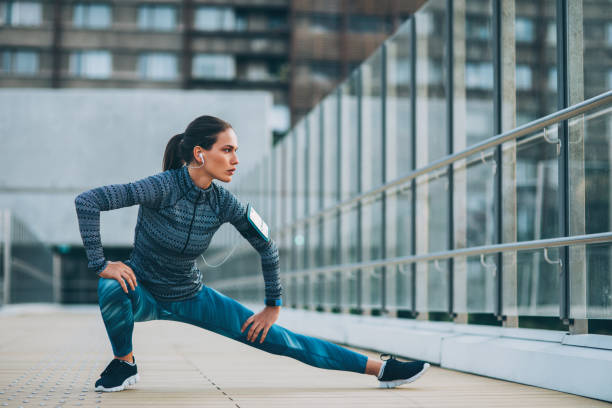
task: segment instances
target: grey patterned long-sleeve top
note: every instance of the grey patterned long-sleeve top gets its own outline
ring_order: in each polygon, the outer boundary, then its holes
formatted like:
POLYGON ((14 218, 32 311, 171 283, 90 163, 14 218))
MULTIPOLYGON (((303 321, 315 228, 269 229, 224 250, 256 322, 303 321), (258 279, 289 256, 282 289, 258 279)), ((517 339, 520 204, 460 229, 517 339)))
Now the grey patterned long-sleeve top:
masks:
POLYGON ((187 167, 172 169, 131 183, 110 185, 91 189, 76 196, 75 203, 80 232, 88 259, 88 267, 99 274, 108 264, 103 252, 100 234, 100 212, 140 204, 133 249, 129 260, 124 262, 133 269, 139 282, 159 300, 184 300, 194 296, 203 286, 202 275, 194 260, 206 250, 214 234, 222 224, 229 221, 260 254, 265 287, 265 299, 280 299, 282 290, 280 286, 278 249, 272 239, 266 241, 260 236, 247 219, 245 206, 229 191, 213 182, 206 190, 199 187, 192 180, 187 167))

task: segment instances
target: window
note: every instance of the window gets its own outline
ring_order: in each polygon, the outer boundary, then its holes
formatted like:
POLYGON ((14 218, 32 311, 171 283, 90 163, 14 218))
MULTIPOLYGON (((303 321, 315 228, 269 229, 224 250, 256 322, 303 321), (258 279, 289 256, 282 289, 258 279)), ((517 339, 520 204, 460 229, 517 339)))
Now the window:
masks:
POLYGON ((377 16, 361 15, 351 15, 349 18, 349 30, 356 32, 385 32, 390 31, 391 26, 390 21, 377 16))
POLYGON ((147 5, 139 7, 138 20, 139 28, 143 30, 170 31, 175 29, 177 21, 177 10, 175 6, 165 5, 147 5))
POLYGON ((232 55, 214 54, 198 54, 193 59, 192 72, 193 78, 224 79, 233 79, 236 74, 235 60, 232 55))
POLYGON ((287 27, 287 19, 286 15, 282 14, 272 14, 268 16, 268 28, 271 29, 282 29, 287 27))
POLYGON ((261 80, 265 80, 270 79, 270 75, 267 64, 264 62, 252 62, 247 65, 247 71, 246 73, 247 79, 255 81, 261 80))
POLYGON ((73 12, 73 24, 76 27, 91 28, 106 28, 111 26, 111 9, 110 5, 101 3, 79 3, 74 5, 73 12))
POLYGON ((490 37, 490 20, 483 20, 468 15, 466 18, 466 36, 471 39, 475 39, 488 40, 490 37))
POLYGON ((318 14, 314 13, 309 16, 310 30, 314 32, 323 32, 336 31, 340 28, 341 24, 340 16, 333 14, 318 14))
POLYGON ((248 28, 248 17, 246 14, 242 13, 236 13, 235 18, 235 30, 240 31, 246 31, 248 28))
POLYGON ((318 83, 329 84, 334 83, 339 76, 339 68, 337 63, 332 61, 313 61, 310 66, 310 73, 312 81, 318 83))
POLYGON ((547 26, 546 41, 549 45, 553 46, 556 45, 557 35, 557 30, 556 23, 554 22, 549 22, 547 26))
POLYGON ((529 19, 520 17, 515 20, 515 37, 517 42, 534 42, 534 30, 533 21, 529 19))
POLYGON ((112 57, 110 52, 105 50, 95 50, 91 51, 75 51, 70 54, 70 71, 72 75, 89 78, 110 78, 112 71, 112 57))
POLYGON ((202 7, 198 7, 195 16, 195 28, 200 30, 211 31, 234 30, 236 29, 236 17, 233 9, 228 7, 213 7, 206 6, 202 7))
POLYGON ((607 26, 606 33, 607 43, 612 46, 612 22, 608 23, 607 22, 607 26))
POLYGON ((171 80, 176 79, 178 71, 177 68, 177 59, 176 55, 169 53, 145 53, 140 56, 139 63, 139 70, 141 78, 155 80, 171 80))
POLYGON ((30 1, 9 1, 0 3, 0 21, 2 24, 16 26, 37 26, 42 24, 42 7, 40 2, 30 1))
POLYGON ((272 129, 276 131, 283 132, 290 128, 290 111, 288 106, 284 105, 274 105, 272 110, 271 121, 271 125, 272 129))
POLYGON ((2 52, 2 63, 1 65, 3 73, 11 73, 25 75, 33 75, 39 72, 39 57, 38 52, 34 51, 20 50, 7 50, 2 52))
POLYGON ((527 65, 516 65, 516 78, 515 76, 516 83, 516 90, 527 90, 531 89, 532 85, 532 72, 531 68, 527 65))
POLYGON ((493 67, 491 63, 467 63, 465 75, 466 75, 466 87, 474 89, 493 89, 493 67))

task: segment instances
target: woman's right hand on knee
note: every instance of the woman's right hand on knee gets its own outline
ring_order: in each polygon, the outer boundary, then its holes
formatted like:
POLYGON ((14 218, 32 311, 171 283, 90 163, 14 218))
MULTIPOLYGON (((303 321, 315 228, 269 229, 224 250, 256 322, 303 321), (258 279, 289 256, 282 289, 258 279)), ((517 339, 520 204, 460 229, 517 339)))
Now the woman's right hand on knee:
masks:
POLYGON ((127 281, 133 291, 137 285, 136 277, 132 269, 123 263, 124 262, 117 261, 115 262, 108 262, 106 267, 99 275, 100 277, 108 279, 112 279, 117 280, 123 289, 125 293, 128 293, 126 282, 127 281))

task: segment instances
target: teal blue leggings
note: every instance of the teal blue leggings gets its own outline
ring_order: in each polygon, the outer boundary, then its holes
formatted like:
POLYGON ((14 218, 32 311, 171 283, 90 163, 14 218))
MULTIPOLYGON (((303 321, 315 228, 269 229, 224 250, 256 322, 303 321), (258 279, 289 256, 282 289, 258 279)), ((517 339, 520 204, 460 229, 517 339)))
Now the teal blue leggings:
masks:
POLYGON ((116 280, 100 278, 98 284, 98 296, 101 313, 115 356, 124 356, 132 352, 132 337, 134 322, 157 320, 169 320, 187 323, 206 329, 267 352, 290 357, 310 365, 321 368, 364 373, 368 357, 327 341, 295 333, 276 324, 272 325, 263 343, 259 342, 261 333, 253 343, 247 340, 248 328, 241 333, 242 325, 254 312, 234 300, 205 285, 192 299, 168 302, 156 300, 141 283, 133 291, 129 286, 127 295, 116 280))

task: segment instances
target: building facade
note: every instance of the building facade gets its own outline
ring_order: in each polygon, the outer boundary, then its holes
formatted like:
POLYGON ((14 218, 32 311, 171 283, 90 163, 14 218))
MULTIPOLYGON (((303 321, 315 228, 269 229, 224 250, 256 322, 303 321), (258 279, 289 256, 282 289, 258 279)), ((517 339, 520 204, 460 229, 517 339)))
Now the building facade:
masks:
POLYGON ((232 0, 104 1, 86 2, 59 0, 18 0, 0 2, 0 87, 105 88, 254 89, 272 92, 274 99, 274 127, 279 135, 309 109, 357 64, 376 48, 420 2, 402 2, 395 0, 376 2, 370 0, 350 1, 232 0))

